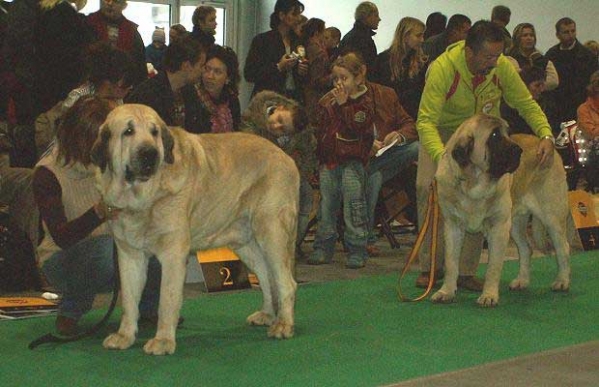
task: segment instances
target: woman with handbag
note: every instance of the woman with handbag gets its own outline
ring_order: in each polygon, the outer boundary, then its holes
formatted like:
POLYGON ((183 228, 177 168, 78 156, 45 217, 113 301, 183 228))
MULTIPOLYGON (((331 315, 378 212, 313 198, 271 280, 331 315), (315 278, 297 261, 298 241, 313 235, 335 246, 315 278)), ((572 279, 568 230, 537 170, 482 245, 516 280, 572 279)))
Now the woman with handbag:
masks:
POLYGON ((343 214, 345 225, 344 241, 349 253, 346 267, 354 269, 364 267, 367 256, 368 214, 365 196, 366 173, 365 166, 368 160, 374 138, 373 118, 374 114, 374 104, 366 85, 366 67, 361 57, 355 53, 349 53, 338 58, 333 65, 333 89, 323 96, 319 102, 317 112, 319 125, 317 133, 321 199, 320 203, 319 222, 314 244, 314 251, 308 260, 308 264, 317 264, 331 263, 338 235, 336 231, 337 215, 343 202, 343 214))

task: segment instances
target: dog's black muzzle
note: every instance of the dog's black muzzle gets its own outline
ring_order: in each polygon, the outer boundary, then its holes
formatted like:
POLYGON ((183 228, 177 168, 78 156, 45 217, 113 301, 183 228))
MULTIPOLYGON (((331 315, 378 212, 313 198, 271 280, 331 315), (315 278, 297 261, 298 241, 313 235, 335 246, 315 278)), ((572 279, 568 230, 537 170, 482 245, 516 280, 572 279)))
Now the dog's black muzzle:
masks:
POLYGON ((127 165, 125 173, 125 177, 128 182, 139 181, 147 181, 154 175, 157 169, 159 160, 159 154, 157 149, 152 146, 142 146, 137 151, 130 165, 127 165))
POLYGON ((488 144, 490 156, 489 163, 489 173, 492 178, 497 179, 501 178, 505 173, 513 173, 518 167, 520 163, 520 158, 523 150, 515 143, 508 138, 502 136, 499 141, 493 141, 488 144))

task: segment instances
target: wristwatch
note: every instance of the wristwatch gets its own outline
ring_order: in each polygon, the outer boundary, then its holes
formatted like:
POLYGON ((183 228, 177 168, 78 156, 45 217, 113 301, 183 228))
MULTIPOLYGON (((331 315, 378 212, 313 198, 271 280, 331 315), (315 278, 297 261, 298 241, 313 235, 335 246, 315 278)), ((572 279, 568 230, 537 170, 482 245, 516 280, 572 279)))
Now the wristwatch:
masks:
POLYGON ((553 144, 554 146, 555 144, 555 138, 551 135, 546 135, 542 137, 541 136, 541 140, 547 139, 551 141, 553 144))

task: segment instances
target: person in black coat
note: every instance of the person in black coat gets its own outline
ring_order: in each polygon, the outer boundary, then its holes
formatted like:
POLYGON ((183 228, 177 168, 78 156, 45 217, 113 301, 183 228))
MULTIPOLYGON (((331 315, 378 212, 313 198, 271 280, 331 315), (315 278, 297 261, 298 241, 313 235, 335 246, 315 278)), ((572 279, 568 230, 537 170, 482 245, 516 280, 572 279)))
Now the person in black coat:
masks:
POLYGON ((163 63, 165 71, 159 73, 154 77, 147 80, 135 87, 125 100, 126 103, 137 103, 146 105, 154 109, 166 124, 170 126, 185 126, 185 112, 191 102, 183 99, 181 91, 186 85, 192 85, 199 81, 205 62, 206 54, 199 42, 191 37, 187 37, 170 45, 165 52, 163 63))
POLYGON ((215 38, 217 22, 216 8, 210 6, 199 5, 195 10, 192 16, 193 29, 191 35, 203 45, 206 51, 210 49, 215 43, 215 38))
POLYGON ((38 112, 46 111, 65 98, 70 91, 81 83, 84 77, 83 53, 85 48, 93 41, 93 33, 86 23, 83 14, 78 13, 71 3, 57 0, 45 0, 40 2, 41 12, 36 22, 34 30, 34 45, 35 49, 34 62, 34 74, 35 94, 38 112))
POLYGON ((307 74, 308 64, 297 55, 291 54, 298 54, 298 38, 292 30, 300 21, 304 6, 299 0, 278 0, 270 17, 270 24, 271 30, 257 35, 252 41, 246 60, 244 71, 245 80, 254 83, 252 97, 261 90, 270 90, 294 99, 301 101, 301 85, 300 76, 307 74))
POLYGON ((355 12, 355 21, 354 26, 342 39, 339 46, 339 51, 341 55, 351 52, 356 52, 360 54, 368 69, 373 69, 377 54, 377 50, 376 45, 372 37, 377 33, 373 31, 378 29, 378 25, 381 20, 377 6, 373 2, 365 1, 358 5, 355 12))
POLYGON ((592 74, 598 69, 598 64, 596 59, 593 54, 576 39, 576 23, 571 19, 566 17, 559 20, 556 24, 556 35, 560 43, 550 48, 545 55, 548 60, 552 61, 557 71, 559 78, 559 86, 550 93, 557 110, 556 114, 562 122, 577 118, 577 109, 586 99, 586 87, 592 74))

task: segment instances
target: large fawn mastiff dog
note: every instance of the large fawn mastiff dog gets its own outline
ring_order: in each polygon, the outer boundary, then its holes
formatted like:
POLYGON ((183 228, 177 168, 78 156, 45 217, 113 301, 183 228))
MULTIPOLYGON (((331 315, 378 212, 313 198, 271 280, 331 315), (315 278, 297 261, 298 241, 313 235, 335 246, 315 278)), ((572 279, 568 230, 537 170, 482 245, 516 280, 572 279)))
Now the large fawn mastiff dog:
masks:
POLYGON ((98 185, 106 204, 120 210, 118 218, 110 222, 118 250, 122 293, 123 313, 119 330, 105 339, 104 347, 112 349, 126 349, 135 342, 139 314, 138 305, 146 278, 148 256, 155 255, 163 266, 156 336, 145 344, 144 352, 155 355, 172 354, 176 349, 175 333, 182 301, 187 259, 190 251, 222 246, 230 247, 258 277, 263 294, 263 308, 247 317, 249 324, 270 326, 268 335, 277 338, 290 338, 294 332, 294 308, 296 285, 292 275, 299 194, 299 174, 293 160, 272 143, 257 136, 241 133, 193 135, 179 128, 168 128, 153 109, 142 105, 124 105, 114 109, 107 117, 92 151, 94 162, 99 166, 98 185))
POLYGON ((465 121, 457 130, 446 145, 446 152, 439 163, 435 178, 438 188, 439 202, 444 220, 446 251, 444 284, 432 297, 433 302, 452 302, 456 296, 459 258, 465 233, 483 232, 488 242, 489 258, 483 291, 477 302, 483 306, 496 306, 500 297, 498 289, 505 254, 510 234, 517 245, 520 262, 519 276, 509 284, 511 289, 523 289, 529 285, 531 248, 528 243, 526 233, 528 222, 531 214, 537 241, 547 231, 556 251, 558 270, 552 289, 558 291, 568 291, 570 283, 569 250, 566 228, 569 212, 565 171, 560 157, 556 153, 550 166, 540 167, 536 154, 539 138, 527 135, 515 135, 508 138, 506 121, 488 115, 478 114, 465 121))

